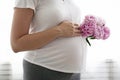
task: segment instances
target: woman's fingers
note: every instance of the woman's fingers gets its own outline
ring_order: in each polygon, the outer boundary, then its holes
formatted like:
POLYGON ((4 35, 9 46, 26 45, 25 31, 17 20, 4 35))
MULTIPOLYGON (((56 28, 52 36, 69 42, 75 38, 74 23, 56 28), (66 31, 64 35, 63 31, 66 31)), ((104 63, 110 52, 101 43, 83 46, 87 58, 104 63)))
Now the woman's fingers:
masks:
POLYGON ((78 24, 74 24, 74 27, 75 29, 79 29, 80 25, 78 24))
POLYGON ((80 36, 82 34, 78 33, 73 33, 72 37, 73 36, 80 36))
POLYGON ((74 23, 66 20, 67 21, 65 21, 61 23, 60 24, 59 26, 61 30, 63 35, 61 36, 64 37, 68 37, 72 36, 70 37, 75 36, 80 36, 79 24, 74 23))
POLYGON ((76 33, 80 33, 80 30, 76 29, 74 29, 75 34, 76 33))
POLYGON ((74 26, 78 26, 80 25, 75 23, 74 26))

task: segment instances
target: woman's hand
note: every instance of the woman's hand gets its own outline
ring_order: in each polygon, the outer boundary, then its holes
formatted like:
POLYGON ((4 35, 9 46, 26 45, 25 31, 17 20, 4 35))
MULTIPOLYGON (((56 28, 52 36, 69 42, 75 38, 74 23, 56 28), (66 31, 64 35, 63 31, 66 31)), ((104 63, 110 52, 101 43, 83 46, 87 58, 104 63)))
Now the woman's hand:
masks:
POLYGON ((69 21, 65 21, 61 22, 56 28, 60 31, 60 37, 69 37, 80 36, 80 30, 78 30, 79 26, 78 24, 75 24, 69 21))

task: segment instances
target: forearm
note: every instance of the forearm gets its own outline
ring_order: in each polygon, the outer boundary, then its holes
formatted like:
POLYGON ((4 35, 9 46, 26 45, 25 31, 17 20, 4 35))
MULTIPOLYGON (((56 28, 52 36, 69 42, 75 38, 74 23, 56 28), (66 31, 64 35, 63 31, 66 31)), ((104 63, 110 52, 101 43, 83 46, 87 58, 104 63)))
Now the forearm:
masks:
POLYGON ((13 47, 15 52, 17 52, 31 50, 37 49, 42 47, 46 45, 52 41, 59 37, 60 33, 60 31, 56 28, 52 28, 41 32, 30 34, 25 35, 21 37, 13 43, 13 47))

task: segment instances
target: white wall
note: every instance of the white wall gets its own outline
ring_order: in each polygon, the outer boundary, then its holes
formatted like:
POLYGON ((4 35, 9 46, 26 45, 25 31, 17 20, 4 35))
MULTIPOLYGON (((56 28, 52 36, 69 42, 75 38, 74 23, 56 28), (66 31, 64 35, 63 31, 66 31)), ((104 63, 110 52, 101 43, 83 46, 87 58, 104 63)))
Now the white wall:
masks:
POLYGON ((10 40, 10 35, 12 20, 13 12, 14 8, 13 10, 14 2, 16 0, 0 0, 0 64, 4 63, 5 62, 9 62, 13 64, 13 73, 21 73, 22 69, 22 65, 20 64, 22 64, 21 60, 22 62, 22 58, 23 54, 22 53, 18 54, 13 53, 12 49, 11 51, 10 40))

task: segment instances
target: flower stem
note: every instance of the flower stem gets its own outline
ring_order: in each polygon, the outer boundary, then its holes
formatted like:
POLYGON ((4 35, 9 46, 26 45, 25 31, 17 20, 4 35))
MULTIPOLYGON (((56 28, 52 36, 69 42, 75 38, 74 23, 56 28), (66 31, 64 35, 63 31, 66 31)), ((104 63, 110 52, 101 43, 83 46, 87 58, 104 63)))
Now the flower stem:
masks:
POLYGON ((90 47, 91 45, 91 44, 88 39, 88 38, 87 36, 86 40, 89 45, 90 47))

